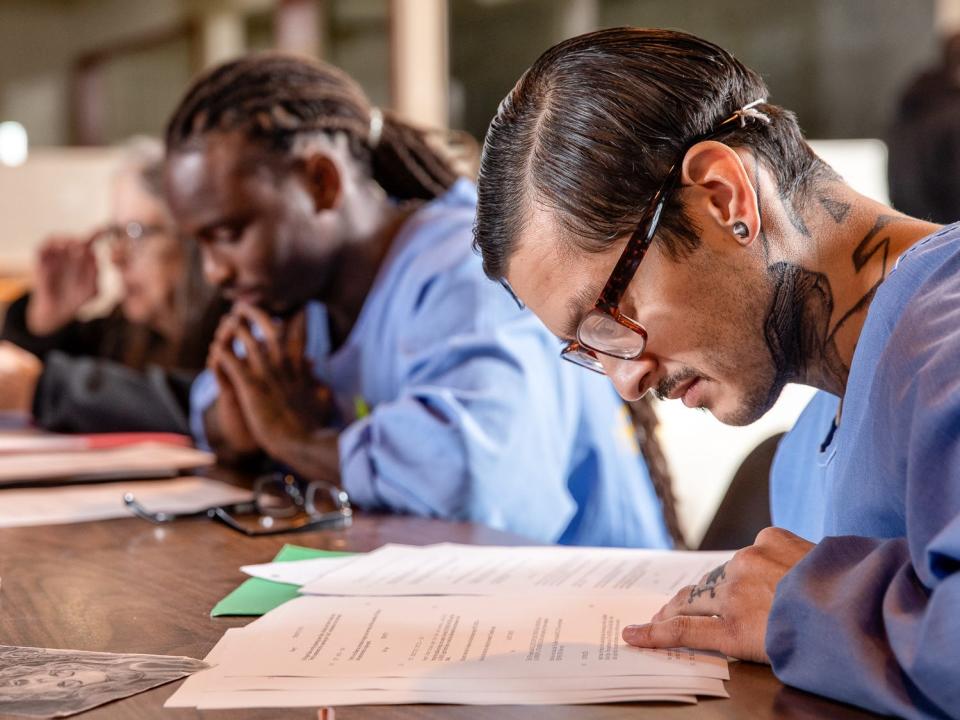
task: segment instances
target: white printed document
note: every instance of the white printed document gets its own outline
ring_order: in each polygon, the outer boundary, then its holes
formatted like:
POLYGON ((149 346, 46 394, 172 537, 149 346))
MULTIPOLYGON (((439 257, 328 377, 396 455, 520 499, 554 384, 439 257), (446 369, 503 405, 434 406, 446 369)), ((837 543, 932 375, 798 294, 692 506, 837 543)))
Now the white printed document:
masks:
POLYGON ((658 594, 668 599, 685 585, 697 583, 702 576, 729 559, 733 552, 688 552, 611 548, 593 548, 560 546, 488 547, 453 544, 438 544, 421 547, 386 545, 375 551, 348 559, 302 587, 304 594, 372 596, 383 595, 493 595, 534 593, 538 595, 572 594, 599 597, 635 594, 639 591, 658 594))
POLYGON ((625 625, 647 622, 682 586, 698 582, 702 576, 731 557, 731 552, 703 553, 576 547, 486 547, 440 544, 422 547, 387 545, 371 553, 335 560, 293 562, 244 567, 247 574, 302 585, 301 596, 278 607, 244 628, 229 630, 205 660, 212 668, 190 678, 168 701, 166 706, 208 709, 410 703, 507 704, 563 704, 653 700, 692 703, 700 696, 724 697, 728 668, 724 656, 685 649, 643 650, 626 645, 620 636, 625 625))
POLYGON ((293 561, 284 561, 242 566, 241 571, 250 576, 275 582, 300 586, 308 583, 355 559, 354 555, 347 557, 324 557, 293 561))
POLYGON ((374 676, 475 678, 492 677, 582 677, 620 675, 686 675, 728 678, 725 659, 684 651, 645 651, 626 646, 619 636, 624 625, 648 620, 662 605, 661 597, 614 598, 593 601, 577 597, 546 595, 538 598, 518 596, 492 603, 489 598, 448 596, 428 599, 395 597, 357 598, 302 597, 285 604, 246 627, 242 635, 257 641, 242 661, 225 670, 225 674, 348 677, 374 676))
POLYGON ((635 649, 624 644, 619 635, 626 624, 644 621, 664 602, 661 596, 587 598, 544 593, 538 596, 513 596, 492 601, 490 597, 302 597, 286 603, 245 628, 228 632, 206 660, 214 667, 188 681, 166 704, 171 707, 246 707, 255 702, 308 701, 312 704, 365 704, 373 702, 466 702, 482 704, 542 704, 655 699, 690 701, 695 694, 725 696, 722 680, 729 678, 726 660, 713 654, 682 650, 659 651, 635 649))

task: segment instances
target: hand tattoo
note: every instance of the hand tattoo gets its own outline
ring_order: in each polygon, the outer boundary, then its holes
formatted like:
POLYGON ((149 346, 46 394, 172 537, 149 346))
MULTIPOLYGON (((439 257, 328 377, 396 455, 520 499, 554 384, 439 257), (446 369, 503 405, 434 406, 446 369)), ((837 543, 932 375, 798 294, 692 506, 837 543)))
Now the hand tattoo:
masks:
POLYGON ((716 597, 716 586, 725 579, 725 572, 726 562, 713 570, 707 575, 702 584, 692 587, 688 599, 688 604, 692 604, 697 599, 701 596, 709 592, 710 598, 713 599, 716 597))

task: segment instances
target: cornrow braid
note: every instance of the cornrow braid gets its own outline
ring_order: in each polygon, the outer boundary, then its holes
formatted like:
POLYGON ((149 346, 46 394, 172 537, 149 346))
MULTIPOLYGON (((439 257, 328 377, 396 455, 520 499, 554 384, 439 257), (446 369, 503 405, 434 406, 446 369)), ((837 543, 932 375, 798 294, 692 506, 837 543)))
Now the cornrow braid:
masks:
POLYGON ((257 53, 222 64, 201 75, 191 86, 170 120, 166 132, 167 153, 191 147, 209 133, 239 130, 251 140, 275 152, 290 152, 297 137, 310 133, 343 134, 348 138, 350 150, 357 159, 369 163, 371 174, 388 195, 399 200, 420 199, 429 200, 442 194, 455 182, 457 175, 448 160, 428 142, 428 132, 405 122, 389 111, 382 111, 383 123, 378 137, 371 138, 371 104, 358 84, 344 72, 330 65, 278 53, 257 53))
POLYGON ((665 525, 677 549, 686 549, 687 545, 680 526, 672 479, 666 457, 657 437, 659 421, 648 394, 639 400, 627 404, 641 453, 645 461, 657 496, 660 501, 665 525))

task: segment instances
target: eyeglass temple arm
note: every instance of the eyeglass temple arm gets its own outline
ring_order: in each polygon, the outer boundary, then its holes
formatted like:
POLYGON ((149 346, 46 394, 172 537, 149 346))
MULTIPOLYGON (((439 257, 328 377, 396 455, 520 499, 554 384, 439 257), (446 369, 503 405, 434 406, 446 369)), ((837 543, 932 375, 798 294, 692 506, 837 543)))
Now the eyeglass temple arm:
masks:
MULTIPOLYGON (((650 246, 656 233, 667 195, 675 184, 674 180, 661 188, 651 201, 652 213, 648 222, 638 226, 626 244, 622 253, 601 292, 597 302, 597 306, 608 311, 614 309, 619 303, 636 270, 650 246), (638 237, 642 231, 643 235, 638 237)), ((669 173, 675 173, 673 167, 669 173)))
POLYGON ((743 122, 743 111, 751 109, 760 104, 766 103, 766 98, 760 98, 746 105, 729 117, 720 122, 712 131, 696 136, 686 143, 678 161, 670 169, 663 184, 651 199, 652 217, 646 225, 646 235, 637 242, 637 233, 644 229, 642 225, 638 226, 625 247, 599 297, 596 306, 616 315, 616 309, 629 282, 635 273, 636 269, 652 242, 657 229, 666 199, 680 182, 682 163, 688 150, 697 143, 715 137, 738 121, 743 122))
POLYGON ((248 537, 259 537, 292 533, 312 529, 340 527, 349 527, 352 523, 352 510, 348 507, 322 514, 303 518, 275 528, 251 529, 241 524, 222 508, 211 508, 208 512, 209 517, 248 537))
POLYGON ((153 512, 149 511, 136 499, 132 493, 126 493, 123 498, 124 504, 138 517, 156 524, 164 524, 175 520, 208 517, 213 518, 215 513, 231 511, 236 512, 248 512, 256 506, 250 502, 233 504, 227 507, 217 506, 187 513, 153 512))
POLYGON ((520 310, 526 309, 526 306, 513 289, 508 280, 505 278, 500 278, 499 283, 507 292, 516 304, 520 310))

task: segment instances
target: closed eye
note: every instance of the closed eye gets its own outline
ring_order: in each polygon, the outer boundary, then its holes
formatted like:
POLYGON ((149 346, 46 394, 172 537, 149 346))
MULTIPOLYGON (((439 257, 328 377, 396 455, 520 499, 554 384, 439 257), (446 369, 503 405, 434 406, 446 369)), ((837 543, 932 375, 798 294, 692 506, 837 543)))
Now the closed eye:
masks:
POLYGON ((241 237, 251 222, 245 218, 238 218, 229 220, 219 221, 206 226, 197 233, 197 238, 203 242, 215 244, 231 244, 237 242, 241 237))

